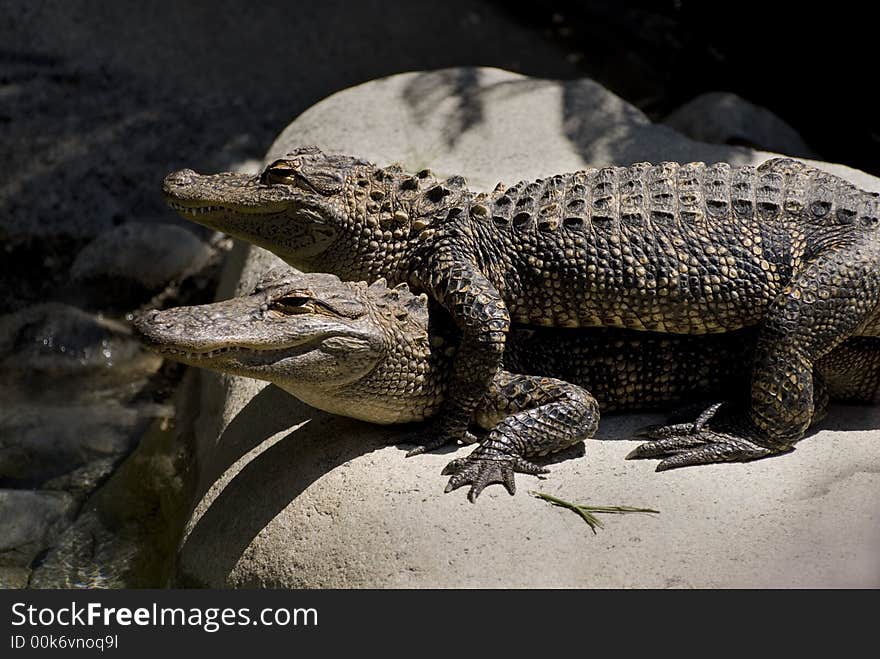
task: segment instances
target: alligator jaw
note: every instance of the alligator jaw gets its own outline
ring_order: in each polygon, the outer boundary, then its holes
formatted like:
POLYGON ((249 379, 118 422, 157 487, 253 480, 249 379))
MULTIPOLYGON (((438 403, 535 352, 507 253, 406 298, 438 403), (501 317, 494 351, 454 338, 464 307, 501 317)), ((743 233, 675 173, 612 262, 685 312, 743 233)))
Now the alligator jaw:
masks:
POLYGON ((283 359, 297 357, 315 349, 326 339, 339 334, 331 332, 322 335, 303 337, 302 341, 292 341, 282 346, 262 347, 256 344, 250 345, 232 345, 220 346, 216 345, 194 346, 177 343, 171 343, 168 337, 151 336, 139 329, 136 323, 135 327, 141 339, 147 347, 161 356, 195 366, 206 367, 222 370, 223 365, 234 362, 243 367, 257 367, 269 365, 283 359))
POLYGON ((207 351, 202 351, 186 350, 165 345, 153 344, 149 348, 161 355, 173 358, 182 361, 209 360, 224 354, 244 352, 247 349, 238 346, 222 347, 207 351))
POLYGON ((163 182, 163 195, 168 206, 185 217, 195 219, 207 215, 246 215, 253 216, 276 215, 288 209, 290 205, 303 195, 285 186, 269 186, 261 183, 256 177, 239 174, 227 173, 216 175, 202 175, 188 169, 170 173, 163 182))
POLYGON ((165 198, 166 203, 172 210, 189 219, 196 219, 208 215, 245 215, 258 217, 279 215, 286 210, 288 204, 278 203, 261 206, 242 206, 220 205, 206 201, 194 201, 187 203, 176 197, 168 195, 165 198))

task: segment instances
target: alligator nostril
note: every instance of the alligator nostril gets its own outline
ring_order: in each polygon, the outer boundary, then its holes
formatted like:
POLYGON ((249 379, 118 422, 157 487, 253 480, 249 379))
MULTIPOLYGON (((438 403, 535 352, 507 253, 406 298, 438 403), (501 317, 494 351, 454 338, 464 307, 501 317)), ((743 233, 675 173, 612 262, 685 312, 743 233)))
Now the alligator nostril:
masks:
POLYGON ((166 176, 164 183, 166 188, 169 186, 181 186, 190 184, 197 175, 196 172, 191 169, 183 169, 171 173, 166 176))
POLYGON ((134 313, 131 320, 132 324, 136 329, 141 330, 145 324, 153 323, 159 315, 160 311, 156 309, 139 312, 134 313))

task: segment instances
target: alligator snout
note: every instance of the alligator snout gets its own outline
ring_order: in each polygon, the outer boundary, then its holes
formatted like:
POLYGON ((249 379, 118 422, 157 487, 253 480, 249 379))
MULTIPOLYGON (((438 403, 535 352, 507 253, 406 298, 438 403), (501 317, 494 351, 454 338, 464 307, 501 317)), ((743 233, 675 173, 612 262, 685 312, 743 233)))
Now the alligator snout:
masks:
POLYGON ((135 315, 134 321, 142 323, 145 322, 152 322, 160 315, 160 311, 156 309, 152 309, 135 315))
POLYGON ((183 169, 171 173, 166 176, 163 183, 163 189, 167 192, 175 188, 186 186, 192 184, 195 179, 198 175, 193 169, 183 169))
POLYGON ((150 329, 158 325, 161 312, 155 309, 144 311, 138 311, 133 314, 130 322, 136 334, 142 335, 148 333, 150 329))

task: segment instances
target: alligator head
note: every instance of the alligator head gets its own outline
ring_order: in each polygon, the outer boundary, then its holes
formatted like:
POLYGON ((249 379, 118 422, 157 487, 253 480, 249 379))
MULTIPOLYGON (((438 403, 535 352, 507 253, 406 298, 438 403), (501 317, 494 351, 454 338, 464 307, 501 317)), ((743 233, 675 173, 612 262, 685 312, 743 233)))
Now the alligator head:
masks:
POLYGON ((372 281, 382 275, 402 282, 406 277, 395 277, 395 268, 413 237, 423 232, 435 217, 443 214, 464 190, 464 180, 456 176, 440 184, 427 169, 410 176, 396 165, 381 169, 366 161, 350 156, 325 154, 316 147, 302 147, 269 165, 257 176, 232 173, 201 175, 187 168, 166 176, 163 188, 165 198, 170 207, 188 219, 270 250, 295 267, 305 271, 330 270, 347 280, 364 279, 372 281))
POLYGON ((228 172, 203 176, 189 169, 173 172, 165 178, 163 190, 166 201, 170 207, 188 219, 272 250, 289 262, 303 266, 326 250, 337 238, 348 212, 345 192, 348 179, 373 169, 367 162, 344 156, 329 156, 312 147, 306 147, 274 163, 256 176, 228 172))
POLYGON ((371 285, 344 282, 329 274, 303 274, 283 267, 269 272, 249 295, 211 304, 150 311, 135 317, 134 328, 144 343, 165 357, 199 367, 270 381, 312 406, 331 412, 377 423, 395 423, 421 420, 434 412, 441 395, 430 390, 438 383, 424 376, 431 365, 426 297, 412 295, 405 285, 390 289, 380 280, 371 285))

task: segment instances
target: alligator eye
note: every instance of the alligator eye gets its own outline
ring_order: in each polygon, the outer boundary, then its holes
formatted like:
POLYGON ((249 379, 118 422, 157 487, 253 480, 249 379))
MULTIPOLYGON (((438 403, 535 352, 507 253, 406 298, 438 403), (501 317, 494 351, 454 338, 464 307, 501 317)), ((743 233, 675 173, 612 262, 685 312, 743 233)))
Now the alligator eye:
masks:
POLYGON ((291 295, 277 299, 268 306, 273 311, 287 315, 309 313, 313 311, 311 303, 313 299, 307 296, 291 295))
POLYGON ((260 178, 260 182, 267 185, 276 184, 291 184, 295 182, 296 178, 296 171, 291 165, 284 161, 279 161, 272 164, 266 168, 260 178))

